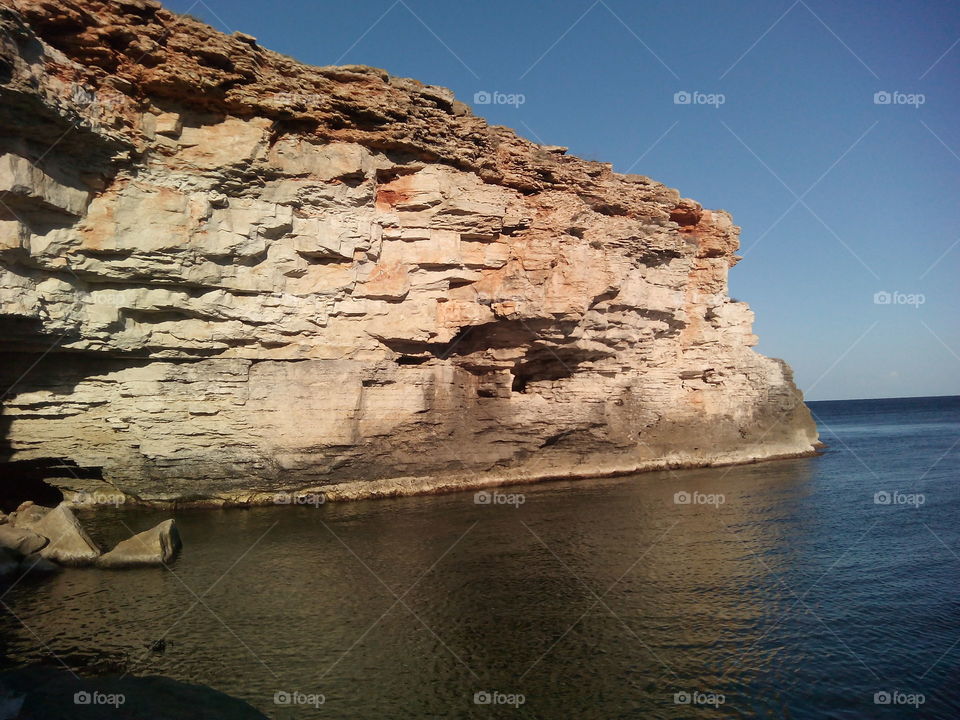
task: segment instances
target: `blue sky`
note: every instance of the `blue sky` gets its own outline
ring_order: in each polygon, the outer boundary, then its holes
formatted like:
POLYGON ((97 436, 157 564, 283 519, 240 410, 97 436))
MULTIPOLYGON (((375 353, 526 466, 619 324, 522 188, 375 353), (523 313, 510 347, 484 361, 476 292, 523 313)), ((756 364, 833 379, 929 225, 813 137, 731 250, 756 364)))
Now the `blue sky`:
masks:
POLYGON ((166 0, 167 7, 194 15, 223 30, 250 32, 265 46, 311 64, 366 64, 451 89, 467 104, 481 91, 524 95, 524 103, 474 105, 474 112, 542 143, 568 145, 572 154, 613 163, 616 170, 645 174, 712 208, 728 209, 741 227, 744 259, 731 273, 731 296, 751 303, 762 353, 788 359, 809 399, 960 394, 960 325, 958 321, 960 256, 960 3, 948 0, 831 3, 824 0, 552 0, 372 0, 348 2, 341 0, 166 0), (677 92, 723 95, 723 103, 674 103, 677 92), (896 293, 886 305, 873 302, 877 292, 896 293))

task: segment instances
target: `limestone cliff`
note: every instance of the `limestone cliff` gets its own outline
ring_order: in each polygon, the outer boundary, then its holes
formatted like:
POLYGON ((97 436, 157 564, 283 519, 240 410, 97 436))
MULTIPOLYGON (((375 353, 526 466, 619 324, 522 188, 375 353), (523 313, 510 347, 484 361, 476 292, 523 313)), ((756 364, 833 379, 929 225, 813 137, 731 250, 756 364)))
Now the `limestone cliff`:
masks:
POLYGON ((140 500, 259 500, 281 489, 320 488, 336 499, 569 476, 737 462, 813 451, 816 429, 785 364, 753 352, 752 311, 726 294, 740 231, 723 211, 709 211, 657 182, 565 155, 563 148, 539 146, 476 117, 448 91, 363 66, 312 68, 262 48, 247 34, 224 35, 148 0, 7 0, 0 12, 0 317, 3 388, 0 461, 67 467, 54 482, 68 489, 102 489, 105 482, 140 500))

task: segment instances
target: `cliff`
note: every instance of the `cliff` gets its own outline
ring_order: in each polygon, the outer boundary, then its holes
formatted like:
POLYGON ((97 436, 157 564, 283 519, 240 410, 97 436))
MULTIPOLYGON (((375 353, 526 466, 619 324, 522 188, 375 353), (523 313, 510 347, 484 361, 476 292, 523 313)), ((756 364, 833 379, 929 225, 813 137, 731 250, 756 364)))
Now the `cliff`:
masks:
POLYGON ((650 179, 565 155, 564 148, 539 146, 473 115, 451 92, 364 66, 310 67, 263 48, 247 34, 227 36, 148 0, 14 0, 0 12, 0 382, 6 389, 0 417, 0 460, 26 470, 50 467, 51 481, 69 490, 117 489, 138 500, 259 501, 281 490, 321 489, 333 499, 440 490, 535 479, 741 462, 813 452, 816 429, 785 363, 757 355, 749 306, 727 297, 727 271, 737 260, 738 230, 726 212, 709 210, 650 179))

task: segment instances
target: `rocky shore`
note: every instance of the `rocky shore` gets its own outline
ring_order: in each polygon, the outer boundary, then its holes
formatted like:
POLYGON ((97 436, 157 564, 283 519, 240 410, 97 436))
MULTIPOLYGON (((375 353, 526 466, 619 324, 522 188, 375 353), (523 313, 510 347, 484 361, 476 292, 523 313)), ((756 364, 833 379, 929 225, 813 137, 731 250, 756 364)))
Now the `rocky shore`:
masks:
POLYGON ((56 572, 63 567, 78 567, 125 568, 163 565, 172 561, 182 545, 174 520, 167 520, 118 544, 105 554, 90 537, 67 502, 52 508, 41 506, 28 501, 21 504, 17 510, 7 515, 0 513, 0 578, 22 576, 27 574, 56 572))
POLYGON ((758 461, 814 453, 817 431, 787 364, 755 353, 751 310, 728 295, 728 270, 737 261, 738 229, 725 211, 712 211, 645 176, 616 174, 609 165, 567 156, 564 148, 538 145, 473 115, 450 91, 366 67, 310 67, 263 48, 248 34, 225 35, 149 0, 13 0, 0 9, 0 380, 0 460, 13 480, 28 472, 69 493, 118 492, 133 503, 224 504, 272 502, 277 492, 314 492, 335 500, 447 491, 507 483, 758 461))

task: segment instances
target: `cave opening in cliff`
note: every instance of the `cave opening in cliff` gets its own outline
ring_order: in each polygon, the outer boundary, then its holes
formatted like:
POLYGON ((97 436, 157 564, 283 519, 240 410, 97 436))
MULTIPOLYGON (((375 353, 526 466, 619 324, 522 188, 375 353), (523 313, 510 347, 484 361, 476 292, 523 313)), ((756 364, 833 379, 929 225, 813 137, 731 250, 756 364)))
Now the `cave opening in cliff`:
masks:
POLYGON ((55 506, 65 499, 61 490, 46 480, 56 477, 102 480, 102 469, 97 467, 81 467, 75 461, 63 458, 38 458, 40 459, 15 461, 0 463, 0 510, 11 513, 23 502, 29 500, 48 507, 55 506))
POLYGON ((397 365, 408 366, 420 365, 427 362, 432 358, 428 356, 400 355, 395 361, 397 365))
POLYGON ((511 388, 513 392, 525 393, 530 382, 547 381, 564 379, 573 375, 575 368, 583 358, 571 358, 567 361, 554 351, 547 350, 545 351, 528 354, 524 360, 516 365, 512 371, 513 379, 511 388))

